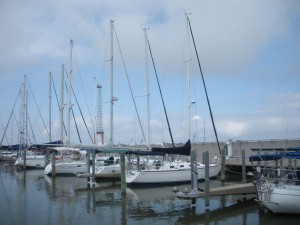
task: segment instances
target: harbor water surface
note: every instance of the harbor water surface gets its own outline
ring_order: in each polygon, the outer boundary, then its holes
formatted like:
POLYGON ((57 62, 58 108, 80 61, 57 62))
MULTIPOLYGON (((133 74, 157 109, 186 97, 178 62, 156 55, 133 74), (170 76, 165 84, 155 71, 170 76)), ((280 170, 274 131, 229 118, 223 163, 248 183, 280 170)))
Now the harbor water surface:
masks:
MULTIPOLYGON (((119 181, 97 181, 97 185, 89 185, 86 178, 68 177, 46 177, 43 170, 17 170, 14 165, 8 162, 0 162, 0 225, 23 224, 54 225, 83 224, 128 224, 132 225, 137 224, 206 224, 231 225, 235 224, 252 225, 257 224, 261 225, 300 224, 300 216, 290 215, 276 215, 260 207, 255 200, 255 195, 244 196, 240 195, 211 197, 209 206, 205 206, 205 199, 201 198, 197 199, 196 204, 191 204, 191 201, 178 199, 172 191, 175 185, 150 187, 131 187, 126 189, 126 193, 121 193, 119 181)), ((231 176, 225 181, 234 183, 240 181, 240 176, 231 176)), ((211 187, 221 185, 218 178, 210 183, 211 187)), ((190 184, 177 185, 178 189, 190 188, 190 184)), ((204 182, 199 182, 200 189, 204 187, 204 182)))

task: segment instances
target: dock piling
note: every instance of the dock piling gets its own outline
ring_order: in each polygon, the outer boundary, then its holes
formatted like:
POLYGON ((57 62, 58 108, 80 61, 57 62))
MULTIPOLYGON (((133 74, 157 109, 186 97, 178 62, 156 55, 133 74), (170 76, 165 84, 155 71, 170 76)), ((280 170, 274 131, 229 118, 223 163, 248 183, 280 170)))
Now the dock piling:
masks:
POLYGON ((92 150, 92 182, 94 185, 95 181, 95 150, 92 150))
POLYGON ((209 206, 210 189, 209 182, 210 182, 209 175, 209 153, 207 150, 205 153, 205 206, 209 206))
MULTIPOLYGON (((86 172, 89 173, 90 173, 90 150, 88 150, 86 156, 86 172)), ((90 177, 87 177, 87 181, 89 184, 90 178, 90 177)))
POLYGON ((52 151, 52 161, 51 159, 52 167, 52 177, 55 177, 56 176, 55 161, 55 151, 52 151))
POLYGON ((125 154, 126 153, 122 152, 120 154, 121 171, 121 191, 122 193, 126 193, 126 184, 125 169, 125 154))
POLYGON ((226 151, 225 149, 221 149, 221 182, 224 183, 225 181, 225 163, 226 161, 225 162, 226 157, 225 159, 226 155, 226 151))
POLYGON ((245 149, 243 149, 241 150, 242 160, 242 182, 243 184, 246 183, 246 164, 245 153, 245 149))

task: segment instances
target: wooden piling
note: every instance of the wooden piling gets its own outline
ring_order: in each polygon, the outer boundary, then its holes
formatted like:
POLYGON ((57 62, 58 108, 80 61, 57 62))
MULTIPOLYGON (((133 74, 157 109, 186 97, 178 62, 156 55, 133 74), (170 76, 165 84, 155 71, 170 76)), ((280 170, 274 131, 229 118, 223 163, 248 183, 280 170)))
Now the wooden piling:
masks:
POLYGON ((245 153, 245 149, 243 149, 241 150, 242 160, 242 182, 243 184, 246 183, 246 164, 245 153))
POLYGON ((126 183, 125 168, 125 154, 126 153, 122 152, 120 154, 121 171, 121 191, 122 193, 126 193, 126 183))
MULTIPOLYGON (((190 193, 197 193, 198 191, 198 177, 197 168, 196 153, 195 151, 191 151, 191 189, 190 193)), ((191 198, 192 202, 192 204, 196 204, 196 198, 191 198)))
POLYGON ((50 151, 49 153, 50 149, 47 148, 46 150, 45 161, 45 166, 46 166, 51 162, 49 161, 50 155, 50 151))
MULTIPOLYGON (((86 172, 89 173, 90 173, 90 151, 92 150, 87 150, 86 159, 86 172)), ((87 177, 87 181, 89 184, 90 178, 90 177, 87 177)))
POLYGON ((95 150, 92 150, 92 182, 95 183, 95 150))
POLYGON ((226 153, 225 149, 221 149, 221 182, 225 182, 225 161, 226 163, 225 159, 226 155, 225 153, 226 153))
POLYGON ((24 163, 23 168, 25 171, 26 167, 26 153, 27 149, 23 149, 23 157, 24 163))
POLYGON ((52 167, 52 177, 55 177, 56 176, 55 161, 55 151, 52 151, 52 161, 51 159, 52 167))
POLYGON ((190 155, 191 161, 191 190, 193 190, 197 191, 198 189, 198 181, 197 168, 196 153, 195 151, 191 151, 191 157, 190 155))
POLYGON ((210 192, 209 188, 210 190, 209 180, 210 182, 209 175, 209 153, 207 150, 205 153, 205 206, 209 206, 209 201, 210 193, 208 192, 210 192))

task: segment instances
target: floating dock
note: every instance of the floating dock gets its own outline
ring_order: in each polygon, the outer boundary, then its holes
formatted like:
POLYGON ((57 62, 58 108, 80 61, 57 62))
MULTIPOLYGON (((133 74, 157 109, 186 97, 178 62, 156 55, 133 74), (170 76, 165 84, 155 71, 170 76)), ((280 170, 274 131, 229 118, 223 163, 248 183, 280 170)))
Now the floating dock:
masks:
MULTIPOLYGON (((244 184, 240 184, 225 186, 221 187, 211 188, 209 191, 209 195, 211 196, 215 196, 234 195, 253 194, 257 194, 256 193, 255 187, 253 183, 246 183, 244 184)), ((193 190, 189 192, 186 191, 182 192, 177 192, 176 195, 178 198, 183 199, 192 199, 196 198, 205 197, 205 191, 193 191, 193 190)))
MULTIPOLYGON (((94 174, 95 178, 112 178, 119 179, 121 178, 121 174, 120 172, 118 173, 109 173, 105 174, 105 173, 98 174, 94 174)), ((77 174, 76 173, 77 177, 82 178, 89 178, 93 177, 93 174, 91 173, 83 173, 81 174, 77 174)))

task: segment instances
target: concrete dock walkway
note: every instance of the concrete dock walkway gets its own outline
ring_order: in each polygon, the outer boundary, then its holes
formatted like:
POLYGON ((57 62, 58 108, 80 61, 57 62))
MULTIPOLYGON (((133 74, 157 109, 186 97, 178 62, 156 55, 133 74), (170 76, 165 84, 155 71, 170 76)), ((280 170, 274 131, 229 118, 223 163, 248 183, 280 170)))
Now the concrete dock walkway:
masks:
MULTIPOLYGON (((209 195, 212 196, 234 195, 252 194, 256 194, 256 191, 253 183, 246 183, 244 184, 240 184, 225 186, 221 187, 211 188, 209 191, 209 195)), ((205 197, 205 191, 198 191, 196 192, 177 192, 176 195, 178 198, 185 199, 189 199, 196 198, 205 197)))

